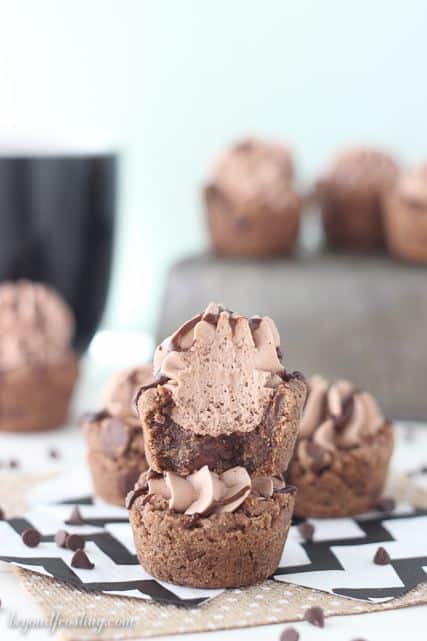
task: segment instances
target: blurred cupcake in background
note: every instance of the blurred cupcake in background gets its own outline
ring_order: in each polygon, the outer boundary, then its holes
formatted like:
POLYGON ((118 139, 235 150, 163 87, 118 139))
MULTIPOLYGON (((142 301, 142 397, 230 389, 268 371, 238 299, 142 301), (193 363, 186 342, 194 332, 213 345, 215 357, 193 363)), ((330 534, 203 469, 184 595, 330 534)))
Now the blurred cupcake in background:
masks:
POLYGON ((325 175, 318 180, 315 190, 315 198, 320 204, 327 244, 332 248, 360 251, 370 251, 384 246, 383 212, 383 196, 393 185, 398 175, 398 165, 390 155, 372 148, 354 148, 343 152, 337 157, 325 175))
POLYGON ((25 280, 14 282, 4 282, 0 286, 0 431, 21 432, 33 432, 51 429, 62 425, 67 421, 71 397, 79 371, 79 357, 70 346, 74 331, 74 319, 71 309, 58 293, 46 285, 25 280))
POLYGON ((427 262, 427 162, 419 167, 403 173, 396 183, 395 188, 385 197, 385 224, 387 245, 391 254, 399 258, 419 262, 427 262))
POLYGON ((108 384, 104 394, 104 407, 100 411, 85 415, 82 420, 82 426, 87 446, 88 462, 95 493, 104 500, 113 504, 124 505, 126 495, 133 487, 140 474, 148 468, 145 456, 142 428, 136 412, 134 400, 135 394, 144 385, 149 384, 153 381, 152 364, 126 369, 114 376, 108 384))
POLYGON ((215 252, 223 256, 262 257, 288 254, 294 248, 298 234, 302 204, 302 200, 294 188, 294 169, 292 157, 288 149, 277 143, 252 138, 239 142, 219 157, 213 167, 210 178, 204 189, 204 197, 211 243, 215 252))

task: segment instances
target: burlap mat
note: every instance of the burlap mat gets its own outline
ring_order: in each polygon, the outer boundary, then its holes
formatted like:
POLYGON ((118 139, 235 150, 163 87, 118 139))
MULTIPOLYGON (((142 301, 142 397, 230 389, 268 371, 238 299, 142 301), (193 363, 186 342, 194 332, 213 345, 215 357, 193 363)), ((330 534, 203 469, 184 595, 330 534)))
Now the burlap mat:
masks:
MULTIPOLYGON (((82 627, 58 630, 62 640, 120 639, 228 629, 302 620, 307 608, 314 605, 322 607, 326 616, 355 614, 395 609, 427 603, 427 583, 418 586, 404 596, 385 603, 370 603, 353 600, 290 584, 269 581, 245 590, 230 590, 202 605, 194 608, 183 608, 128 598, 111 596, 85 591, 29 571, 16 569, 24 587, 41 608, 47 619, 53 615, 60 616, 63 622, 75 621, 77 616, 84 622, 82 627), (101 621, 104 628, 97 631, 93 628, 101 621)), ((427 493, 418 488, 407 476, 394 474, 389 483, 389 492, 401 500, 406 500, 419 507, 427 507, 427 493)), ((19 484, 15 479, 15 490, 19 484)), ((2 496, 4 487, 0 484, 2 496)))

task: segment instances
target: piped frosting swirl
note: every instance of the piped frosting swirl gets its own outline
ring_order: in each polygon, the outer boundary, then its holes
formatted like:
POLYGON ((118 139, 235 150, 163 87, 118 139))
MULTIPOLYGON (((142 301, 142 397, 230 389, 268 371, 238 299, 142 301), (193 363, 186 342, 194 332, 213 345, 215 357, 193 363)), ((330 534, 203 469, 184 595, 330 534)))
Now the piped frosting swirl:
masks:
POLYGON ((171 392, 174 403, 172 418, 177 424, 198 434, 217 436, 235 431, 248 432, 259 424, 276 388, 283 380, 285 371, 280 359, 280 337, 274 322, 268 317, 253 317, 248 319, 211 302, 204 312, 191 319, 158 346, 154 358, 154 369, 156 376, 171 392))
POLYGON ((323 466, 328 464, 334 451, 338 449, 347 449, 359 446, 364 441, 375 435, 384 424, 385 420, 378 405, 371 394, 357 389, 350 381, 339 380, 331 384, 320 376, 314 376, 308 381, 309 393, 300 426, 297 453, 300 462, 304 467, 323 466))
MULTIPOLYGON (((170 472, 159 474, 148 473, 144 489, 146 503, 153 496, 161 497, 167 500, 169 509, 183 514, 205 516, 227 512, 233 512, 239 508, 251 493, 264 498, 270 498, 274 492, 285 488, 285 482, 277 477, 259 477, 252 480, 244 467, 239 466, 230 469, 219 475, 205 466, 185 477, 170 472)), ((137 490, 130 494, 128 504, 129 508, 134 495, 137 490)))

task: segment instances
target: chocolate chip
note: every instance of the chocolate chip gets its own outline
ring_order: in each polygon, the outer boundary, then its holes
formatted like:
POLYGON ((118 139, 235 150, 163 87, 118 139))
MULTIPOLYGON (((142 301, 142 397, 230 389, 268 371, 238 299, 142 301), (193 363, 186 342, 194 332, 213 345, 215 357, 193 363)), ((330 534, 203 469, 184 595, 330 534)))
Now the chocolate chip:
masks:
POLYGON ((376 506, 377 510, 382 512, 387 513, 393 512, 396 506, 396 501, 392 498, 385 498, 385 497, 380 500, 376 506))
POLYGON ((69 534, 66 539, 66 547, 71 550, 75 551, 79 549, 83 549, 85 545, 85 541, 83 537, 81 535, 77 534, 69 534))
POLYGON ((72 511, 69 517, 65 522, 66 524, 73 525, 83 525, 85 522, 81 514, 80 510, 78 506, 75 506, 72 511))
POLYGON ((113 418, 103 422, 101 427, 100 438, 103 451, 107 454, 115 456, 120 456, 124 454, 129 445, 131 437, 130 429, 124 422, 117 418, 113 418))
POLYGON ((5 514, 3 509, 1 507, 0 509, 0 521, 5 520, 5 514))
POLYGON ((304 619, 314 626, 318 627, 323 628, 325 623, 324 620, 324 614, 323 609, 317 606, 315 606, 306 610, 304 614, 304 619))
POLYGON ((68 535, 67 531, 63 530, 59 530, 55 535, 54 539, 57 546, 61 548, 65 548, 66 546, 67 539, 68 535))
POLYGON ((71 562, 71 566, 82 569, 93 569, 95 566, 90 560, 85 552, 81 549, 77 549, 74 553, 71 562))
POLYGON ((8 461, 8 465, 10 469, 15 469, 19 467, 19 463, 17 459, 11 459, 8 461))
POLYGON ((312 524, 306 521, 305 521, 298 526, 298 530, 302 537, 307 541, 312 541, 315 528, 312 524))
POLYGON ((184 528, 187 529, 193 529, 199 526, 201 517, 200 513, 195 512, 197 513, 192 514, 188 520, 184 524, 184 528))
POLYGON ((376 552, 374 557, 373 562, 378 565, 386 565, 390 563, 391 559, 388 553, 383 547, 379 547, 376 552))
POLYGON ((299 639, 299 635, 298 631, 294 628, 292 627, 288 627, 283 630, 281 634, 280 633, 279 641, 298 641, 299 639))
POLYGON ((41 536, 40 532, 35 529, 31 528, 27 528, 22 532, 21 537, 24 544, 29 547, 37 547, 41 540, 41 536))
POLYGON ((55 448, 51 448, 48 450, 48 454, 49 458, 54 459, 59 459, 60 457, 59 451, 55 448))

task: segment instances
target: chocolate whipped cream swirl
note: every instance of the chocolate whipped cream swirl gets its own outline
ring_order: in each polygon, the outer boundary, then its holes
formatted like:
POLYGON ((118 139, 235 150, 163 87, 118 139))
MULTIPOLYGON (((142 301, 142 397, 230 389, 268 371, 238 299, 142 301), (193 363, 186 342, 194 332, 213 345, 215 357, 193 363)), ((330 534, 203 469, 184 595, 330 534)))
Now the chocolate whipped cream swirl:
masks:
POLYGON ((309 387, 309 393, 300 426, 297 453, 300 463, 305 467, 322 466, 326 465, 331 461, 333 452, 339 449, 347 449, 358 446, 365 440, 375 435, 384 424, 385 420, 378 405, 370 393, 358 390, 351 382, 340 380, 331 384, 321 376, 314 376, 308 381, 309 387))
MULTIPOLYGON (((237 510, 251 493, 267 498, 272 496, 274 492, 285 487, 285 483, 281 479, 274 477, 260 477, 252 480, 245 468, 240 466, 232 468, 219 475, 209 470, 208 466, 205 466, 186 477, 180 476, 172 472, 166 472, 162 475, 148 474, 145 503, 149 501, 152 496, 159 496, 168 500, 169 509, 188 515, 208 516, 237 510)), ((133 499, 138 490, 133 490, 128 501, 128 508, 133 499)))
POLYGON ((277 386, 282 382, 285 372, 280 359, 280 338, 274 322, 268 317, 253 317, 248 319, 211 303, 203 313, 195 316, 159 345, 154 356, 154 369, 156 376, 172 394, 174 405, 172 412, 172 419, 181 426, 198 434, 217 436, 234 432, 237 425, 240 432, 248 432, 255 428, 260 422, 277 386))

